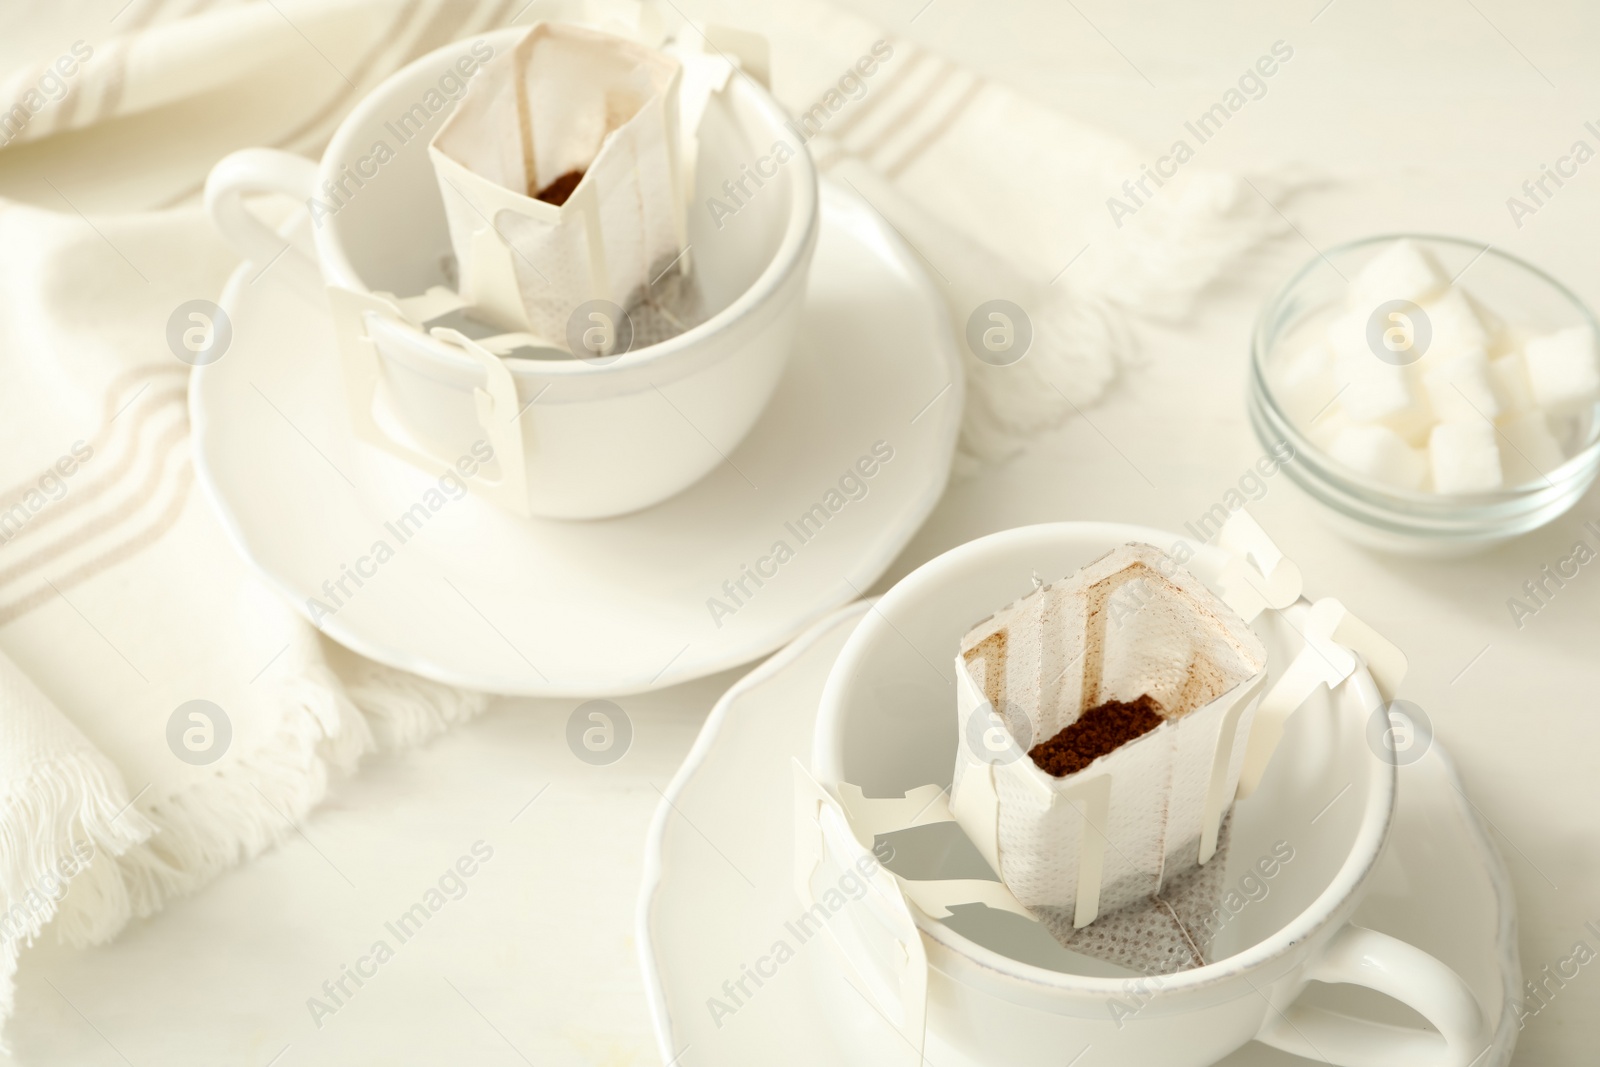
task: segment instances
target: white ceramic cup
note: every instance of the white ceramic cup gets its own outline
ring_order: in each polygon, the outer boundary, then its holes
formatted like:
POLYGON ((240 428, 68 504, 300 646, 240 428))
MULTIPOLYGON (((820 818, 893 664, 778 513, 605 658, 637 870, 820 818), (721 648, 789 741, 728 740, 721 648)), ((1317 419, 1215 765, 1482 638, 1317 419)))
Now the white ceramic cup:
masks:
MULTIPOLYGON (((502 397, 521 439, 521 460, 502 469, 525 476, 524 512, 556 518, 597 518, 629 512, 666 499, 699 480, 736 448, 763 411, 782 376, 800 319, 809 265, 819 227, 815 168, 774 98, 750 78, 735 73, 724 92, 713 95, 699 128, 696 191, 687 218, 696 282, 715 315, 670 340, 631 351, 613 360, 505 359, 516 396, 502 397), (715 218, 707 205, 712 196, 728 206, 724 184, 765 158, 772 173, 758 186, 747 180, 738 210, 715 218), (768 158, 779 140, 797 151, 778 166, 768 158)), ((369 297, 375 290, 408 297, 448 283, 445 267, 451 248, 445 213, 426 145, 452 108, 413 110, 420 102, 445 100, 486 52, 502 55, 528 30, 515 28, 458 41, 417 60, 390 77, 357 105, 336 130, 320 163, 274 149, 249 148, 220 160, 207 181, 206 202, 217 227, 244 255, 259 264, 300 258, 242 202, 247 194, 275 192, 336 207, 313 215, 316 264, 329 289, 369 297), (379 141, 389 149, 389 159, 377 162, 379 141), (427 119, 401 126, 407 113, 427 119)), ((485 437, 488 420, 478 394, 496 392, 480 357, 371 311, 361 311, 360 323, 377 356, 371 397, 353 397, 358 426, 369 409, 397 451, 424 466, 449 467, 485 437)))
MULTIPOLYGON (((1313 1059, 1353 1067, 1467 1067, 1490 1043, 1484 1014, 1464 981, 1437 959, 1395 938, 1350 923, 1387 839, 1398 785, 1393 753, 1367 741, 1372 711, 1382 700, 1364 667, 1334 693, 1322 688, 1295 715, 1258 790, 1235 806, 1224 887, 1234 887, 1283 841, 1295 853, 1264 885, 1223 927, 1214 948, 1221 961, 1151 981, 1113 977, 1114 969, 1065 953, 1039 925, 1000 912, 982 913, 996 922, 959 924, 912 911, 927 958, 926 1061, 946 1067, 983 1064, 1061 1067, 1083 1053, 1083 1064, 1204 1066, 1254 1040, 1313 1059), (1319 1007, 1312 982, 1365 986, 1415 1009, 1431 1028, 1391 1024, 1319 1007)), ((826 682, 814 738, 813 771, 823 786, 854 783, 869 797, 896 796, 927 783, 950 785, 956 742, 953 660, 961 636, 977 622, 1034 589, 1034 577, 1058 579, 1127 541, 1145 541, 1176 555, 1179 537, 1153 529, 1098 523, 1062 523, 1013 529, 965 544, 925 564, 893 586, 851 635, 826 682)), ((1298 647, 1308 605, 1303 600, 1282 616, 1268 611, 1253 625, 1269 649, 1269 671, 1280 672, 1298 647)), ((844 984, 838 967, 819 979, 824 997, 836 998, 839 1017, 860 1016, 860 995, 844 984)), ((1189 570, 1214 588, 1226 557, 1219 548, 1190 546, 1189 570)), ((842 960, 860 973, 894 969, 881 957, 842 960)), ((906 1051, 899 1037, 861 1057, 862 1064, 906 1051)), ((901 976, 879 972, 864 983, 868 989, 895 990, 901 976)), ((840 1044, 864 1050, 875 1041, 863 1031, 840 1044)), ((884 1018, 900 1018, 901 1004, 878 1004, 884 1018)))

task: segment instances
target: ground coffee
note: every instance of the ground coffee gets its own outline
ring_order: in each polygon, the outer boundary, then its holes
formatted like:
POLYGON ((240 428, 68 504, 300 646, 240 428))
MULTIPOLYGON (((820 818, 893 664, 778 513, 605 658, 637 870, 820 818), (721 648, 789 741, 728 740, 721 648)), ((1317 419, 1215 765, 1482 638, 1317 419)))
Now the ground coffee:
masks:
POLYGON ((580 170, 572 170, 558 177, 542 190, 535 194, 535 199, 558 206, 565 203, 581 181, 585 172, 580 170))
POLYGON ((1055 777, 1063 777, 1083 769, 1096 759, 1159 726, 1163 721, 1158 703, 1148 695, 1142 695, 1132 702, 1109 701, 1086 711, 1075 721, 1050 738, 1034 746, 1028 753, 1038 767, 1055 777))

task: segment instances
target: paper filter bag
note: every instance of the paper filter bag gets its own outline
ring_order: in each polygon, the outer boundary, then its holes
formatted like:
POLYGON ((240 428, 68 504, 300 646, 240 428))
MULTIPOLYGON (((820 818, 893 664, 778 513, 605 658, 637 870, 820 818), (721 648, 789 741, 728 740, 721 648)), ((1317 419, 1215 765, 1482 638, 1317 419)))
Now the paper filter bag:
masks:
MULTIPOLYGON (((452 246, 458 263, 461 296, 474 312, 511 332, 526 332, 545 344, 573 351, 568 331, 581 305, 600 299, 630 311, 648 298, 651 287, 687 273, 685 175, 681 172, 676 87, 682 68, 671 56, 628 40, 577 26, 541 22, 514 47, 486 63, 429 146, 444 202, 452 246), (537 198, 553 186, 572 186, 563 204, 537 198)), ((585 316, 571 335, 586 355, 608 355, 615 339, 585 316)))
POLYGON ((1266 649, 1244 621, 1196 578, 1150 544, 1128 544, 997 612, 965 635, 957 657, 959 735, 951 811, 1018 901, 1039 912, 1061 941, 1102 914, 1149 900, 1217 852, 1218 835, 1237 786, 1254 694, 1265 677, 1266 649), (1065 777, 1056 778, 1038 767, 1027 752, 1106 701, 1133 702, 1146 694, 1159 704, 1161 724, 1065 777), (1062 908, 1071 924, 1049 922, 1062 908))

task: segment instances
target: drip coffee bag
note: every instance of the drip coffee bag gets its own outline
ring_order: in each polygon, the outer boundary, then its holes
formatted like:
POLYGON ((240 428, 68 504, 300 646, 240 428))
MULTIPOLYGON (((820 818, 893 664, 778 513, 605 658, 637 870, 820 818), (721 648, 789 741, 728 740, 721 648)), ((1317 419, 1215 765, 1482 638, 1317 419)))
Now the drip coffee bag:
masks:
POLYGON ((475 315, 510 333, 526 333, 537 343, 585 356, 607 356, 631 328, 585 309, 615 307, 639 318, 653 342, 676 331, 671 306, 684 304, 688 273, 685 188, 693 185, 681 166, 677 86, 683 69, 677 59, 633 41, 577 26, 543 22, 534 25, 518 45, 487 62, 429 145, 458 268, 460 297, 475 315))
POLYGON ((1072 948, 1148 971, 1195 965, 1204 950, 1172 943, 1190 938, 1184 923, 1166 922, 1178 900, 1186 911, 1202 914, 1219 881, 1214 870, 1195 870, 1216 858, 1241 770, 1254 696, 1265 677, 1266 652, 1247 624, 1200 581, 1153 546, 1134 543, 1120 547, 1065 579, 1040 588, 975 626, 962 641, 956 661, 959 726, 951 811, 1014 896, 1072 948), (1104 929, 1091 938, 1082 930, 1103 914, 1104 929), (1144 909, 1158 912, 1153 930, 1144 909))

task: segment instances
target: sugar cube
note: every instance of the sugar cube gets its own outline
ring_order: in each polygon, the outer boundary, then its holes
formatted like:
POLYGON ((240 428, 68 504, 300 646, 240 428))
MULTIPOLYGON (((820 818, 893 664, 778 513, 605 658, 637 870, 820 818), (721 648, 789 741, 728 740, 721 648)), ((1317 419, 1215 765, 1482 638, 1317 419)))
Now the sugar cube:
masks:
POLYGON ((1314 418, 1334 399, 1337 389, 1334 380, 1332 352, 1325 343, 1318 342, 1283 362, 1278 370, 1276 387, 1279 400, 1292 419, 1303 422, 1314 418))
POLYGON ((1334 368, 1340 406, 1356 422, 1383 423, 1406 439, 1418 440, 1434 420, 1425 398, 1415 386, 1407 368, 1385 363, 1370 355, 1364 358, 1336 360, 1334 368))
POLYGON ((1396 310, 1389 311, 1375 326, 1370 320, 1371 316, 1352 310, 1332 320, 1327 327, 1326 337, 1336 359, 1356 361, 1375 361, 1394 366, 1405 366, 1417 363, 1422 354, 1412 348, 1416 340, 1415 316, 1396 310))
POLYGON ((1536 403, 1551 413, 1575 413, 1594 401, 1600 393, 1600 362, 1597 358, 1594 335, 1587 326, 1578 326, 1527 341, 1523 351, 1532 394, 1536 403))
POLYGON ((1466 293, 1466 302, 1489 337, 1488 350, 1492 356, 1517 347, 1515 333, 1502 317, 1471 294, 1466 293))
POLYGON ((1425 325, 1426 315, 1419 307, 1382 309, 1375 322, 1370 318, 1364 323, 1365 341, 1368 351, 1382 362, 1405 366, 1415 365, 1431 347, 1429 334, 1425 325))
POLYGON ((1369 345, 1366 333, 1366 317, 1352 311, 1341 315, 1329 322, 1326 332, 1326 339, 1336 361, 1346 361, 1379 360, 1369 345))
POLYGON ((1332 442, 1347 426, 1356 425, 1338 405, 1334 404, 1323 413, 1312 420, 1307 428, 1307 432, 1312 441, 1325 450, 1331 447, 1332 442))
POLYGON ((1371 259, 1360 271, 1352 284, 1353 307, 1365 318, 1379 305, 1392 300, 1402 299, 1420 304, 1448 285, 1448 277, 1430 252, 1410 240, 1396 241, 1371 259))
POLYGON ((1437 362, 1431 361, 1423 376, 1431 409, 1440 421, 1449 422, 1496 419, 1501 413, 1501 403, 1491 382, 1488 359, 1481 348, 1440 357, 1437 362))
POLYGON ((1546 481, 1551 473, 1565 462, 1566 455, 1550 429, 1547 418, 1542 411, 1532 410, 1503 422, 1500 426, 1501 461, 1506 485, 1516 485, 1533 481, 1546 481))
POLYGON ((1499 398, 1502 415, 1516 415, 1531 410, 1536 406, 1529 381, 1524 357, 1520 351, 1513 351, 1489 361, 1490 380, 1499 398))
POLYGON ((1496 430, 1492 424, 1482 420, 1467 422, 1446 422, 1433 427, 1429 440, 1429 455, 1434 491, 1441 493, 1470 493, 1491 491, 1503 484, 1496 430))
POLYGON ((1450 287, 1441 294, 1421 305, 1421 310, 1426 319, 1430 337, 1422 358, 1430 362, 1439 357, 1448 357, 1465 352, 1487 349, 1491 341, 1490 333, 1470 299, 1460 288, 1450 287))
POLYGON ((1372 479, 1397 488, 1412 490, 1419 488, 1427 472, 1427 463, 1419 450, 1414 449, 1389 428, 1377 425, 1352 424, 1344 427, 1333 440, 1328 449, 1334 459, 1355 471, 1372 479))

